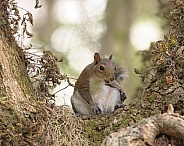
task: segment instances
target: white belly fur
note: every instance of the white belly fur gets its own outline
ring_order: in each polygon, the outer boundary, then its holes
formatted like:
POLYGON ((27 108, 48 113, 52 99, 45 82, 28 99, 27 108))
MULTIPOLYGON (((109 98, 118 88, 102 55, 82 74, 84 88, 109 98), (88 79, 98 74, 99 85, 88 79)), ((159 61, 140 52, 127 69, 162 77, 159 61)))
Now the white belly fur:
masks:
POLYGON ((104 114, 108 112, 113 112, 114 110, 115 105, 119 103, 120 103, 120 94, 118 90, 109 86, 105 85, 105 82, 104 81, 100 81, 94 78, 93 77, 90 81, 90 87, 91 95, 93 100, 97 105, 101 111, 103 115, 104 114))

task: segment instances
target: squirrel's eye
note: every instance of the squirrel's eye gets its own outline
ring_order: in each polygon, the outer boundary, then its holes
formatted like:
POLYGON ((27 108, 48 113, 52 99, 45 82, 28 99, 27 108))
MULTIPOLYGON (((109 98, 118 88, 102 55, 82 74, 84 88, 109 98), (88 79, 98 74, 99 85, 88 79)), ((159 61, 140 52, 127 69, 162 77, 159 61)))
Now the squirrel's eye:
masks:
POLYGON ((100 66, 100 70, 105 70, 105 67, 104 66, 100 66))

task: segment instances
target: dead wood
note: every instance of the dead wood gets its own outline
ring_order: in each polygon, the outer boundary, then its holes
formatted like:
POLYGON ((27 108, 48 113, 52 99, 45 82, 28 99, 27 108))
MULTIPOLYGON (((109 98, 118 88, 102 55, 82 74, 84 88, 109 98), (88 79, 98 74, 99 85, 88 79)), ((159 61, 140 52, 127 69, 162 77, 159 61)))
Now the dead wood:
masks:
POLYGON ((164 134, 176 137, 180 139, 184 140, 184 117, 179 115, 180 114, 169 113, 165 113, 160 115, 151 117, 140 121, 134 125, 131 126, 126 128, 122 128, 116 132, 115 132, 111 134, 103 140, 102 146, 117 146, 121 145, 126 146, 142 146, 147 145, 154 146, 155 144, 155 138, 160 134, 164 134))

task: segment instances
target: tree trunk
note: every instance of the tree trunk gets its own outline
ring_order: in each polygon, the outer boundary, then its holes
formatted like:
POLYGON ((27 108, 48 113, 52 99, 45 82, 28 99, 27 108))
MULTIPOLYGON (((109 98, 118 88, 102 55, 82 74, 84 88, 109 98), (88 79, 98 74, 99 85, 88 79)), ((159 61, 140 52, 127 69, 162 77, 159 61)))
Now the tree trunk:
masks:
POLYGON ((37 144, 42 135, 40 134, 43 132, 37 133, 43 125, 43 122, 47 121, 45 111, 36 103, 36 99, 33 94, 33 88, 27 73, 25 56, 23 50, 17 44, 13 35, 15 31, 15 25, 13 25, 16 20, 14 19, 10 21, 14 15, 12 13, 11 18, 9 14, 11 7, 8 1, 1 0, 0 3, 0 63, 0 145, 6 146, 7 145, 29 145, 32 143, 37 144), (10 28, 10 22, 13 23, 10 28), (38 119, 37 115, 41 116, 38 119), (9 6, 9 12, 7 9, 9 6))
POLYGON ((129 76, 126 80, 126 84, 123 85, 125 89, 128 98, 127 101, 129 102, 132 100, 134 92, 138 85, 138 84, 139 83, 134 81, 138 81, 138 79, 135 75, 133 71, 136 63, 135 56, 134 58, 135 51, 132 46, 130 40, 130 33, 131 25, 133 24, 138 7, 134 6, 136 5, 136 1, 134 0, 124 0, 118 1, 108 0, 106 9, 105 14, 105 22, 107 27, 103 37, 102 36, 101 42, 101 46, 100 53, 103 55, 112 54, 118 58, 117 61, 121 64, 125 65, 128 71, 129 76), (133 82, 135 83, 133 85, 132 82, 133 82))
POLYGON ((1 98, 6 97, 6 98, 11 100, 16 103, 24 100, 28 97, 31 101, 31 95, 33 92, 32 84, 31 83, 27 73, 25 64, 24 55, 21 48, 17 45, 13 37, 9 38, 6 38, 4 33, 0 30, 1 39, 0 42, 0 63, 1 87, 2 87, 0 90, 2 91, 1 96, 1 98))

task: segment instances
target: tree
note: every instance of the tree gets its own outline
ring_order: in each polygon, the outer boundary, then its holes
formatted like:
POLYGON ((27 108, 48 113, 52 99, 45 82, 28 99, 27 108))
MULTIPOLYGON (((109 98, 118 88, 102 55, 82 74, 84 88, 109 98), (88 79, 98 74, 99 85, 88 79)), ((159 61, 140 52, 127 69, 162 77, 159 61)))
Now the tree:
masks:
MULTIPOLYGON (((49 93, 49 89, 53 88, 63 80, 66 80, 70 86, 71 84, 68 77, 59 73, 56 63, 63 61, 58 59, 50 51, 43 51, 43 55, 39 56, 38 62, 40 66, 34 66, 33 56, 26 56, 26 52, 18 46, 14 37, 17 32, 19 21, 24 24, 28 21, 32 22, 31 14, 27 11, 22 20, 19 15, 17 5, 13 1, 1 0, 0 3, 0 68, 0 122, 0 144, 3 145, 89 145, 100 145, 105 137, 111 133, 121 129, 104 140, 103 144, 107 145, 110 139, 114 145, 131 145, 127 139, 128 132, 132 132, 138 136, 132 138, 134 143, 141 145, 183 145, 183 129, 184 90, 183 85, 184 78, 183 74, 184 70, 184 58, 183 53, 184 49, 183 34, 183 22, 184 18, 183 9, 184 5, 183 1, 175 0, 172 1, 174 7, 169 14, 169 18, 172 20, 170 32, 166 35, 164 40, 159 41, 152 45, 150 49, 152 56, 147 53, 147 59, 152 61, 151 67, 144 73, 140 73, 138 69, 136 72, 142 79, 145 83, 145 88, 140 97, 135 100, 129 105, 122 109, 118 109, 114 113, 103 116, 85 117, 76 117, 74 113, 66 106, 58 107, 53 106, 52 102, 55 96, 49 93), (28 72, 30 68, 34 69, 38 72, 30 79, 28 72), (154 134, 149 137, 143 133, 139 136, 140 130, 154 134), (37 80, 37 88, 34 87, 32 79, 37 80), (122 138, 119 144, 115 143, 118 136, 122 138), (178 115, 173 113, 173 106, 175 111, 178 115), (168 111, 166 114, 159 114, 168 111), (156 117, 147 118, 154 115, 156 117), (165 125, 161 125, 161 120, 165 125), (161 129, 157 130, 158 126, 161 129)), ((24 26, 24 33, 30 37, 31 35, 24 26)), ((37 7, 40 5, 37 0, 37 7)))
POLYGON ((119 58, 119 62, 125 61, 128 69, 128 73, 131 78, 128 78, 126 83, 125 88, 130 99, 128 100, 131 100, 133 92, 131 91, 133 90, 137 87, 137 83, 135 83, 135 79, 136 77, 133 71, 134 59, 132 62, 133 55, 135 51, 134 51, 132 46, 131 45, 130 38, 128 37, 130 33, 131 25, 135 18, 135 16, 137 12, 136 1, 132 0, 117 1, 113 1, 109 0, 108 2, 107 0, 107 5, 105 13, 105 21, 107 26, 106 31, 103 36, 101 40, 101 48, 100 53, 103 55, 109 54, 113 54, 119 58), (134 85, 130 84, 134 81, 134 85))

